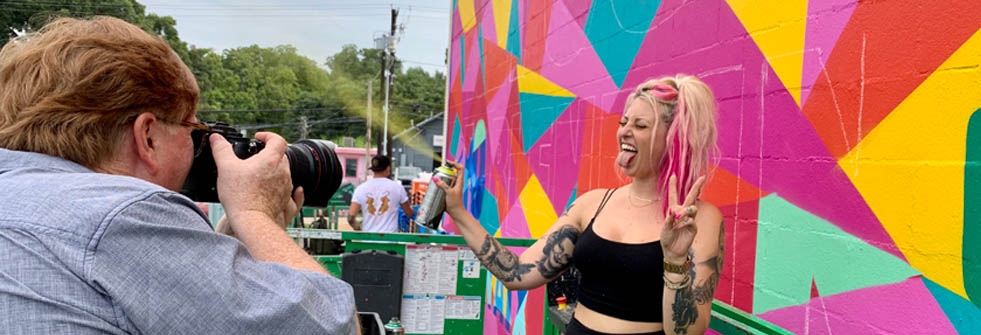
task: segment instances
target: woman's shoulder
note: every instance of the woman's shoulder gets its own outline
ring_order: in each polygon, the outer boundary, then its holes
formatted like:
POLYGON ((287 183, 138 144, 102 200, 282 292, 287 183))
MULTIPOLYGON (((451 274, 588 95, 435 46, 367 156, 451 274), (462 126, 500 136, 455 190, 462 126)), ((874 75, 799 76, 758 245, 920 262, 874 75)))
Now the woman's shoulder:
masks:
POLYGON ((723 216, 720 210, 713 204, 707 201, 697 200, 695 204, 697 208, 696 223, 700 225, 714 225, 718 226, 722 225, 723 220, 723 216), (704 218, 699 221, 698 218, 704 218))
POLYGON ((598 204, 602 199, 605 195, 613 189, 607 188, 597 188, 588 191, 578 197, 574 202, 579 205, 583 205, 598 204))
POLYGON ((562 217, 568 216, 574 219, 580 230, 585 229, 587 223, 598 207, 602 199, 609 189, 601 188, 590 190, 578 196, 562 215, 562 217))

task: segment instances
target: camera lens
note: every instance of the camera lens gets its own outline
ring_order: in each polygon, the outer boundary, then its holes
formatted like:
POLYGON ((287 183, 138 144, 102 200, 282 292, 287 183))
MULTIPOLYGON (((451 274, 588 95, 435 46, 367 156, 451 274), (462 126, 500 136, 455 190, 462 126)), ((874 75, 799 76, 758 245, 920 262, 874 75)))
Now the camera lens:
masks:
POLYGON ((340 163, 334 151, 335 144, 329 141, 305 139, 291 144, 285 152, 290 165, 293 186, 302 186, 304 191, 304 206, 315 207, 326 207, 330 198, 340 187, 342 176, 340 163))

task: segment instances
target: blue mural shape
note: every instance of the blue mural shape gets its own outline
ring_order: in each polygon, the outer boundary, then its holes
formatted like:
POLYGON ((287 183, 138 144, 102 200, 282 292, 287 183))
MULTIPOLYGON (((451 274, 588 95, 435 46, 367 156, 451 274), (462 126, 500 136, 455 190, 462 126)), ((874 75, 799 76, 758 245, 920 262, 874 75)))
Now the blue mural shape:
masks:
POLYGON ((622 87, 623 82, 644 39, 651 22, 659 7, 661 0, 647 1, 617 0, 593 1, 585 26, 584 32, 608 72, 618 87, 622 87))

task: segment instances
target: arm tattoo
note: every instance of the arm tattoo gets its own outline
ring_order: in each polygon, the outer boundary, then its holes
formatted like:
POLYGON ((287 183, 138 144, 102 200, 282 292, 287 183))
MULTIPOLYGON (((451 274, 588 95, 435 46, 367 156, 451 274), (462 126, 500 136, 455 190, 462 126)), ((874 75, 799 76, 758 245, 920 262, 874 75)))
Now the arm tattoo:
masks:
POLYGON ((568 208, 560 215, 562 216, 568 216, 572 208, 575 204, 576 203, 571 203, 568 208))
MULTIPOLYGON (((709 259, 699 263, 699 265, 707 267, 712 270, 707 279, 700 285, 693 284, 691 287, 676 291, 675 301, 672 306, 673 314, 672 318, 675 323, 675 333, 682 334, 686 334, 689 326, 695 323, 698 317, 698 312, 696 304, 702 304, 711 303, 714 298, 714 294, 718 284, 723 265, 725 245, 724 225, 720 228, 719 239, 719 251, 718 255, 709 259)), ((696 276, 694 268, 689 272, 692 283, 696 283, 696 276)))
POLYGON ((549 279, 553 278, 559 275, 570 266, 573 254, 573 248, 580 234, 580 232, 572 225, 565 225, 549 235, 543 250, 543 257, 536 262, 538 270, 544 278, 549 279))
MULTIPOLYGON (((720 274, 717 270, 716 272, 711 273, 702 285, 694 285, 691 289, 696 304, 701 304, 710 303, 714 297, 714 292, 717 286, 719 280, 720 274)), ((701 263, 707 266, 715 267, 721 260, 719 256, 717 256, 705 261, 701 263)))
POLYGON ((500 280, 506 282, 521 281, 521 276, 530 272, 534 265, 530 264, 521 264, 516 255, 505 247, 491 236, 487 235, 479 251, 476 255, 490 272, 500 280))
MULTIPOLYGON (((699 313, 695 304, 695 299, 691 287, 675 290, 675 300, 672 306, 672 319, 674 322, 674 332, 677 334, 687 334, 688 327, 696 322, 699 313)), ((689 271, 690 280, 694 283, 696 279, 696 273, 693 266, 689 271)), ((689 257, 693 256, 693 250, 689 250, 689 257)))

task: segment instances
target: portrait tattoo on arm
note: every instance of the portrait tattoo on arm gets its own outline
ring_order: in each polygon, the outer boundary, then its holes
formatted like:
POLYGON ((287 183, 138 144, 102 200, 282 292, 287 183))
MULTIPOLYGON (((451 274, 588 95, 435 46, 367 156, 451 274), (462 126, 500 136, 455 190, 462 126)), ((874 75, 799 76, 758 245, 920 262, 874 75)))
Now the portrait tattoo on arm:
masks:
MULTIPOLYGON (((693 285, 687 288, 676 291, 675 301, 672 306, 673 314, 672 318, 675 323, 675 333, 682 334, 687 334, 688 327, 695 323, 698 318, 698 312, 696 304, 704 304, 711 303, 714 298, 714 293, 718 284, 723 265, 725 244, 724 231, 724 225, 720 227, 719 240, 719 250, 718 255, 709 259, 699 263, 698 266, 703 266, 712 269, 706 280, 699 285, 696 280, 696 274, 693 267, 689 273, 693 285)), ((691 255, 694 251, 689 251, 691 255)))
POLYGON ((536 262, 537 268, 544 278, 551 279, 559 275, 570 266, 573 254, 573 249, 580 233, 573 225, 565 225, 549 235, 543 248, 543 254, 541 259, 536 262))
POLYGON ((499 242, 491 236, 487 234, 480 250, 475 254, 486 268, 496 277, 504 282, 521 281, 521 277, 531 271, 534 266, 533 264, 522 264, 514 253, 507 249, 499 242))

